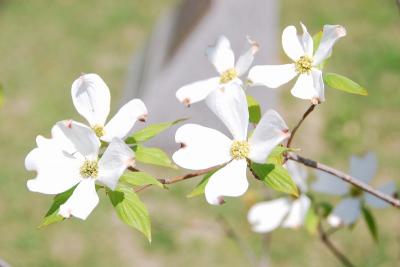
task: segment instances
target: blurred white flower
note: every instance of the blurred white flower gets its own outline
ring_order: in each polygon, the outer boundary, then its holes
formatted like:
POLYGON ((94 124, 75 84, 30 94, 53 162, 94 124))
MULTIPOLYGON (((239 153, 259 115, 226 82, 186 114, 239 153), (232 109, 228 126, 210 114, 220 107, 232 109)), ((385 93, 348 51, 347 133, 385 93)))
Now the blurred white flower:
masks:
POLYGON ((301 192, 300 196, 296 199, 285 197, 270 201, 266 201, 258 203, 251 207, 247 217, 249 222, 252 226, 252 230, 256 232, 263 233, 270 232, 278 227, 291 228, 297 228, 303 225, 304 220, 311 203, 310 199, 306 196, 307 188, 306 182, 307 174, 304 168, 292 161, 288 161, 285 165, 291 176, 299 188, 301 192))
POLYGON ((258 50, 258 44, 248 37, 244 51, 235 64, 235 57, 230 45, 229 40, 224 36, 220 36, 217 41, 215 46, 208 48, 206 52, 208 58, 214 66, 219 74, 219 76, 208 79, 195 82, 184 86, 178 89, 176 93, 178 100, 187 106, 205 99, 210 93, 222 87, 227 87, 233 83, 243 84, 239 77, 247 72, 254 59, 254 55, 258 50))
POLYGON ((27 186, 30 191, 46 194, 58 194, 64 192, 77 185, 73 193, 65 203, 60 206, 59 214, 67 218, 72 215, 81 219, 85 220, 98 203, 99 199, 96 191, 95 182, 114 190, 120 177, 127 167, 134 163, 134 153, 124 142, 117 138, 113 139, 101 158, 98 159, 100 145, 100 141, 89 127, 74 121, 63 121, 57 123, 52 129, 52 139, 47 139, 42 136, 38 136, 36 140, 37 144, 37 148, 33 149, 27 156, 25 160, 25 166, 27 170, 37 171, 37 176, 27 182, 27 186))
POLYGON ((245 193, 248 187, 248 183, 246 175, 247 163, 247 159, 260 163, 264 163, 267 157, 275 146, 276 146, 289 136, 288 127, 276 111, 270 110, 265 113, 250 138, 247 140, 248 120, 249 116, 245 94, 239 85, 234 85, 228 90, 219 89, 214 92, 215 96, 209 104, 212 109, 226 125, 233 137, 232 140, 220 132, 213 129, 194 124, 188 124, 184 125, 177 130, 175 137, 176 142, 181 144, 181 149, 174 153, 173 160, 181 167, 193 170, 201 170, 224 164, 226 165, 214 173, 210 178, 206 186, 205 191, 206 200, 211 204, 216 205, 223 203, 223 196, 239 196, 245 193))
POLYGON ((295 63, 282 65, 263 65, 255 66, 250 70, 248 79, 255 85, 263 85, 272 88, 276 88, 288 82, 297 76, 299 76, 294 86, 291 90, 292 95, 299 98, 311 100, 315 104, 325 101, 324 92, 324 84, 321 70, 318 67, 323 61, 331 55, 333 45, 340 38, 346 35, 346 29, 339 25, 324 25, 323 32, 318 49, 314 52, 312 36, 307 31, 305 26, 301 24, 303 31, 303 36, 298 35, 295 26, 289 26, 284 29, 282 36, 282 42, 283 48, 287 56, 292 59, 295 63))
MULTIPOLYGON (((361 213, 361 208, 363 204, 376 208, 384 208, 390 206, 387 203, 372 195, 346 183, 338 178, 330 174, 320 171, 316 171, 317 179, 311 186, 313 190, 322 193, 345 197, 338 204, 327 218, 328 222, 331 226, 336 227, 343 225, 349 225, 355 223, 361 213)), ((362 157, 358 157, 352 156, 350 162, 350 175, 368 184, 376 174, 377 168, 377 161, 376 157, 373 153, 369 153, 362 157)), ((386 194, 393 195, 396 191, 396 187, 395 182, 391 181, 378 188, 378 190, 386 194)))
POLYGON ((132 130, 136 120, 145 121, 147 117, 147 109, 143 102, 139 99, 133 99, 120 108, 120 109, 106 125, 106 120, 110 111, 110 92, 108 87, 99 75, 95 74, 83 74, 73 82, 71 90, 73 103, 76 109, 88 122, 90 126, 95 132, 100 139, 106 142, 110 142, 114 138, 118 138, 123 140, 127 137, 132 134, 132 130))

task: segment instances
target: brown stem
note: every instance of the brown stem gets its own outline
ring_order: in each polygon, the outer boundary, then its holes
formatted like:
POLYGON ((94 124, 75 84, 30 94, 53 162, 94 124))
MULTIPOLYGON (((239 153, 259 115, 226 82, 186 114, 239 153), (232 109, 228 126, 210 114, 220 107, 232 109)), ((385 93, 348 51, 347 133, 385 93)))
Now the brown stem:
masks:
POLYGON ((320 238, 322 242, 332 253, 344 266, 349 267, 355 267, 355 265, 351 263, 349 259, 337 248, 335 246, 331 241, 329 238, 329 236, 324 230, 321 223, 319 223, 318 226, 318 231, 320 238))
POLYGON ((316 169, 320 170, 333 175, 352 185, 361 189, 388 203, 397 208, 400 208, 400 200, 393 197, 389 195, 383 193, 375 189, 371 186, 343 172, 313 160, 302 157, 293 153, 287 153, 286 158, 300 163, 306 166, 316 169))
MULTIPOLYGON (((173 184, 181 181, 196 177, 207 173, 219 167, 212 167, 214 168, 210 168, 191 173, 190 173, 183 175, 177 176, 170 178, 163 178, 157 179, 160 183, 165 185, 169 184, 173 184)), ((147 188, 153 186, 150 184, 136 188, 135 191, 135 192, 139 192, 147 188)), ((129 167, 128 170, 135 172, 139 171, 138 169, 131 167, 129 167)))
POLYGON ((158 179, 160 183, 165 184, 172 184, 185 180, 202 175, 203 175, 217 168, 215 167, 210 168, 206 169, 191 173, 185 174, 186 175, 177 176, 170 178, 166 178, 158 179))
POLYGON ((287 147, 289 148, 296 133, 299 128, 303 122, 307 117, 314 109, 316 106, 316 104, 312 104, 306 111, 303 115, 299 122, 297 124, 293 129, 287 143, 287 147))

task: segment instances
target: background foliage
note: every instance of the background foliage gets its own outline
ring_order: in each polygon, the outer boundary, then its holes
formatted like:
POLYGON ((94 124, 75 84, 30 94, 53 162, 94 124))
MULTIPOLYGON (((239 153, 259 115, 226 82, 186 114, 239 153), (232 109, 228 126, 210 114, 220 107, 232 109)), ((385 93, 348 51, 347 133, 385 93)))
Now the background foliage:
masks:
MULTIPOLYGON (((70 101, 70 83, 82 72, 96 71, 106 80, 112 92, 112 107, 116 108, 130 58, 134 50, 142 45, 157 16, 176 1, 141 1, 86 1, 68 0, 46 1, 2 0, 0 4, 0 79, 4 89, 4 104, 0 112, 0 182, 0 256, 15 266, 185 266, 246 266, 248 263, 241 249, 227 237, 217 218, 222 213, 244 240, 249 240, 256 254, 262 249, 261 236, 251 233, 245 218, 246 210, 255 200, 257 192, 251 191, 241 200, 234 199, 221 208, 209 207, 201 197, 189 199, 185 197, 199 180, 172 186, 168 192, 154 187, 140 194, 150 211, 153 225, 153 242, 151 247, 143 236, 120 222, 110 204, 104 200, 86 222, 72 220, 41 230, 36 229, 50 202, 50 198, 27 192, 25 184, 29 176, 23 167, 23 158, 34 145, 34 139, 38 132, 48 137, 52 124, 61 118, 71 117, 79 120, 70 101)), ((370 150, 377 151, 380 160, 378 184, 382 180, 397 179, 400 172, 399 108, 400 98, 399 82, 400 64, 400 17, 394 1, 357 0, 336 2, 325 0, 292 1, 282 0, 281 27, 303 21, 311 32, 316 32, 326 23, 339 23, 347 27, 348 35, 335 46, 334 56, 329 61, 326 70, 341 73, 366 86, 369 93, 368 97, 354 96, 328 89, 327 96, 328 102, 318 108, 300 131, 294 146, 303 148, 302 153, 346 170, 350 153, 360 153, 370 150)), ((352 234, 347 229, 334 238, 360 266, 395 266, 400 259, 400 235, 398 230, 399 214, 393 210, 376 211, 381 240, 377 247, 371 239, 363 222, 356 226, 352 234)), ((275 266, 338 266, 336 261, 315 238, 310 237, 305 231, 278 230, 269 238, 270 256, 275 266)), ((292 127, 308 103, 291 98, 287 91, 283 91, 282 105, 279 109, 292 127)), ((282 61, 287 61, 282 50, 282 61)))

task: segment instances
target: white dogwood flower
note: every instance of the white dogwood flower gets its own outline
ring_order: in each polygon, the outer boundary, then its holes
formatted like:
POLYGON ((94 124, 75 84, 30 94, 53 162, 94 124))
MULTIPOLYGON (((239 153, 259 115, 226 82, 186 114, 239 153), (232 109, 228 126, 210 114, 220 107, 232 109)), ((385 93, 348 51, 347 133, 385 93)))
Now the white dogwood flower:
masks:
POLYGON ((299 188, 301 192, 300 196, 296 199, 285 197, 269 201, 260 202, 251 207, 247 217, 249 222, 252 226, 252 230, 256 232, 263 233, 270 232, 278 227, 291 228, 297 228, 303 225, 307 212, 310 206, 311 201, 305 193, 307 192, 307 187, 306 182, 307 174, 304 168, 292 161, 288 161, 285 165, 291 176, 299 188))
POLYGON ((27 186, 30 191, 46 194, 58 194, 66 191, 75 186, 75 190, 66 202, 60 206, 59 214, 67 218, 72 215, 78 218, 85 220, 100 201, 96 192, 95 182, 114 190, 120 177, 127 167, 134 163, 134 153, 124 142, 117 138, 113 139, 100 159, 98 157, 100 145, 100 141, 89 127, 77 122, 71 121, 63 121, 57 123, 52 129, 52 138, 48 139, 41 136, 36 137, 37 148, 33 149, 27 156, 25 160, 25 166, 27 170, 36 171, 37 176, 27 182, 27 186))
POLYGON ((249 38, 248 38, 244 52, 239 58, 235 65, 235 57, 230 45, 229 41, 224 35, 218 38, 215 46, 208 48, 206 52, 208 58, 214 66, 219 74, 219 76, 208 79, 195 82, 184 86, 178 89, 176 93, 178 100, 187 106, 205 99, 210 93, 221 87, 227 87, 232 83, 237 83, 242 84, 242 81, 238 78, 242 75, 247 72, 254 59, 254 55, 258 50, 258 44, 249 38))
POLYGON ((73 82, 71 90, 73 103, 76 109, 88 122, 90 126, 95 132, 100 139, 106 142, 110 142, 114 138, 118 138, 123 140, 127 137, 132 134, 133 127, 137 120, 145 121, 147 117, 147 109, 143 102, 139 99, 133 99, 120 108, 118 112, 114 116, 107 124, 106 121, 110 111, 110 92, 108 87, 99 75, 95 74, 83 74, 73 82))
POLYGON ((291 90, 292 95, 301 99, 306 99, 310 100, 315 104, 325 101, 324 92, 324 85, 322 72, 318 66, 327 58, 331 55, 333 46, 337 40, 346 35, 346 29, 339 25, 324 25, 320 43, 314 54, 313 40, 311 36, 307 31, 305 26, 301 24, 303 31, 303 36, 298 35, 295 26, 289 26, 284 29, 282 36, 282 44, 284 51, 288 57, 292 59, 295 63, 282 65, 263 65, 255 66, 250 70, 248 79, 255 85, 263 85, 272 88, 276 88, 288 82, 297 76, 299 76, 294 86, 291 90))
MULTIPOLYGON (((345 197, 338 204, 327 218, 328 222, 331 226, 336 227, 343 225, 349 225, 355 223, 361 213, 361 209, 362 205, 367 205, 376 208, 384 208, 390 206, 386 202, 372 195, 346 183, 338 178, 330 174, 320 171, 316 171, 317 179, 311 186, 315 191, 327 194, 345 197)), ((350 164, 350 175, 368 184, 376 174, 377 168, 377 162, 376 157, 373 153, 369 153, 362 157, 351 157, 350 164)), ((378 190, 386 194, 393 195, 396 191, 396 187, 395 182, 391 181, 378 188, 378 190)))
POLYGON ((278 113, 274 110, 270 110, 265 113, 249 139, 247 133, 249 116, 245 94, 239 85, 235 85, 227 90, 219 89, 214 92, 215 95, 209 105, 225 124, 234 138, 232 139, 228 138, 227 136, 216 130, 195 124, 187 124, 180 127, 177 131, 175 137, 176 142, 181 144, 181 148, 173 154, 173 159, 175 163, 184 168, 194 170, 201 170, 225 164, 226 165, 214 173, 210 178, 205 188, 205 192, 206 200, 211 204, 215 205, 223 203, 223 196, 229 196, 233 197, 240 196, 245 193, 248 187, 248 183, 246 175, 247 163, 247 158, 258 163, 265 163, 267 157, 275 146, 276 146, 289 136, 288 127, 278 113))

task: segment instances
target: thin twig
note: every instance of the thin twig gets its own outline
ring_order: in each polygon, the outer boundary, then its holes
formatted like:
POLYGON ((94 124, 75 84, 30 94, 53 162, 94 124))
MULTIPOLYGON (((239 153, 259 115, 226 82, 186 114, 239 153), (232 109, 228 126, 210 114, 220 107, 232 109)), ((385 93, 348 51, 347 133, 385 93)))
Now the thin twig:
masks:
MULTIPOLYGON (((207 173, 214 170, 220 166, 216 167, 215 167, 202 170, 191 173, 186 174, 169 178, 163 178, 157 179, 161 184, 165 185, 172 184, 185 180, 189 179, 206 174, 207 173)), ((137 188, 133 191, 138 192, 139 192, 152 186, 151 184, 148 184, 137 188)), ((139 170, 135 168, 131 167, 130 167, 127 169, 133 172, 138 172, 139 170)))
POLYGON ((164 178, 158 179, 159 182, 165 185, 169 184, 173 184, 181 181, 196 177, 207 173, 216 169, 218 167, 214 167, 210 168, 183 175, 177 176, 170 178, 164 178))
POLYGON ((287 153, 286 158, 300 163, 306 166, 316 169, 320 170, 333 175, 352 185, 361 189, 388 203, 397 208, 400 208, 400 200, 386 194, 375 189, 371 186, 343 172, 313 160, 302 157, 293 153, 287 153))
POLYGON ((335 246, 331 241, 329 238, 329 236, 324 230, 322 226, 321 221, 318 225, 318 231, 320 238, 322 242, 332 253, 344 266, 349 267, 355 267, 355 265, 351 263, 351 261, 337 248, 335 246))
POLYGON ((317 106, 314 104, 312 104, 306 111, 303 115, 299 122, 297 124, 293 129, 287 143, 287 147, 289 148, 296 133, 299 128, 303 122, 307 117, 314 109, 317 106))

